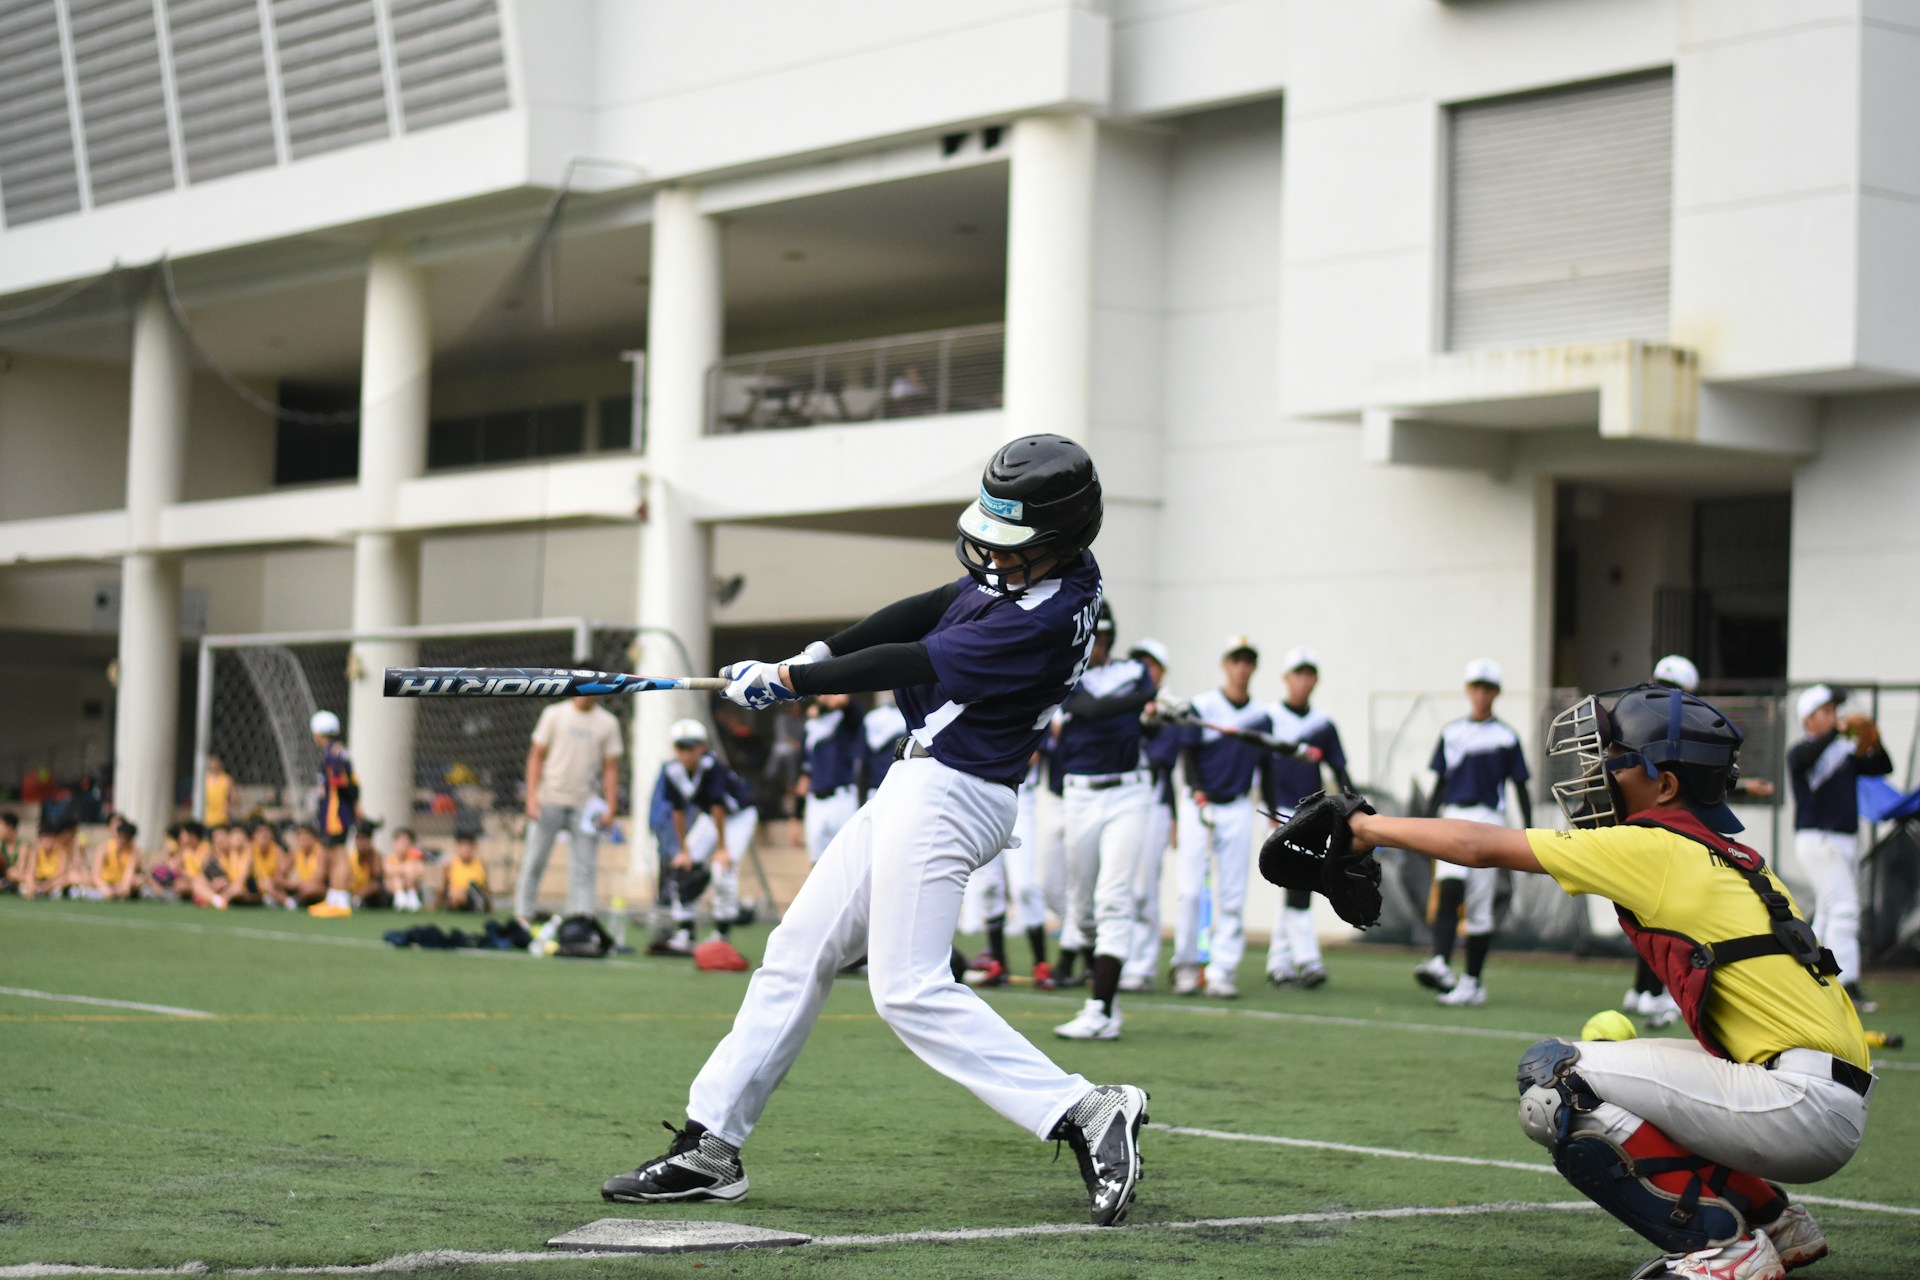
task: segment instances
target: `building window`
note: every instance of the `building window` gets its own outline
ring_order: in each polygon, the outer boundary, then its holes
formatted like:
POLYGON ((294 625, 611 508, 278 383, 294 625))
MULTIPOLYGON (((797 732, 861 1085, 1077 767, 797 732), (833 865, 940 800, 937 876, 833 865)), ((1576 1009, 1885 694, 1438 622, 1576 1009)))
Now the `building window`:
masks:
POLYGON ((335 385, 282 382, 279 389, 279 406, 283 416, 276 423, 274 484, 285 485, 356 479, 359 448, 359 391, 356 385, 335 385))
POLYGON ((1672 183, 1672 74, 1663 72, 1457 105, 1450 110, 1446 348, 1462 351, 1624 338, 1664 340, 1668 329, 1672 183))

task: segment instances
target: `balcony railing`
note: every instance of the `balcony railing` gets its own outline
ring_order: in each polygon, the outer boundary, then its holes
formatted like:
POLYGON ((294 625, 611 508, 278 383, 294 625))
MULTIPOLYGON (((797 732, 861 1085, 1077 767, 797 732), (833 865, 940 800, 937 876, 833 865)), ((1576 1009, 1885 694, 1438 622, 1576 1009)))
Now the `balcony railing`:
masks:
POLYGON ((1003 392, 1004 325, 993 324, 730 357, 710 369, 707 434, 726 434, 769 429, 890 420, 1001 408, 1003 392))

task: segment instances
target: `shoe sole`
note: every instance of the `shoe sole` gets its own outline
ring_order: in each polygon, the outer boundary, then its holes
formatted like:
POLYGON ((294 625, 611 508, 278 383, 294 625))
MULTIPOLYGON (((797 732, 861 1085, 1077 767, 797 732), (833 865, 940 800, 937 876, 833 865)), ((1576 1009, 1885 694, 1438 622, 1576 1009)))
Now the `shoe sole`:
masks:
POLYGON ((603 1186, 602 1197, 608 1202, 640 1204, 647 1203, 702 1201, 732 1203, 744 1199, 748 1191, 748 1181, 744 1178, 738 1182, 715 1188, 672 1193, 612 1192, 603 1186))
POLYGON ((1781 1263, 1789 1270, 1795 1270, 1815 1263, 1828 1255, 1830 1247, 1823 1242, 1810 1252, 1798 1252, 1790 1259, 1787 1255, 1781 1254, 1781 1263))
POLYGON ((1296 982, 1301 989, 1315 989, 1325 984, 1329 976, 1323 971, 1311 971, 1301 975, 1296 982))
POLYGON ((1117 1226, 1124 1222, 1135 1201, 1143 1164, 1139 1148, 1139 1135, 1143 1127, 1151 1120, 1146 1108, 1151 1095, 1143 1089, 1129 1085, 1120 1087, 1139 1096, 1138 1111, 1130 1126, 1130 1164, 1129 1177, 1113 1213, 1105 1222, 1094 1221, 1096 1226, 1117 1226))
POLYGON ((1117 1041, 1120 1037, 1120 1033, 1116 1031, 1109 1033, 1099 1033, 1086 1035, 1070 1032, 1062 1028, 1054 1028, 1054 1034, 1059 1038, 1077 1041, 1117 1041))
POLYGON ((1457 983, 1448 983, 1437 975, 1426 971, 1416 971, 1415 976, 1417 982, 1425 988, 1445 993, 1452 990, 1457 983))

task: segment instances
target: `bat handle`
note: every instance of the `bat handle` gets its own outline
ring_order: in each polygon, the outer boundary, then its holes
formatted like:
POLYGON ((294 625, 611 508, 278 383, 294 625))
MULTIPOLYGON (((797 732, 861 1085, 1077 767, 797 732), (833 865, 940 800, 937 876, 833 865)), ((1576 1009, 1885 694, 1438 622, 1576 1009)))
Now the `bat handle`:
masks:
POLYGON ((689 677, 683 683, 688 690, 697 691, 721 691, 727 688, 731 682, 725 678, 715 677, 689 677))

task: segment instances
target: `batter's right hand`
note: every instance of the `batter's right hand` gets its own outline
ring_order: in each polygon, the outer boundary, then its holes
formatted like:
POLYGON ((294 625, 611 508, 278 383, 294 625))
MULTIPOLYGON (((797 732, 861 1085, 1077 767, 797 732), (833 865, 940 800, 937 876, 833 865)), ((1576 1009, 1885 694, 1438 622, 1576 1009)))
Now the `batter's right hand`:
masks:
POLYGON ((739 706, 753 710, 761 710, 780 702, 797 700, 798 695, 781 681, 779 667, 759 661, 747 661, 728 665, 719 674, 731 682, 723 692, 723 697, 739 706))

